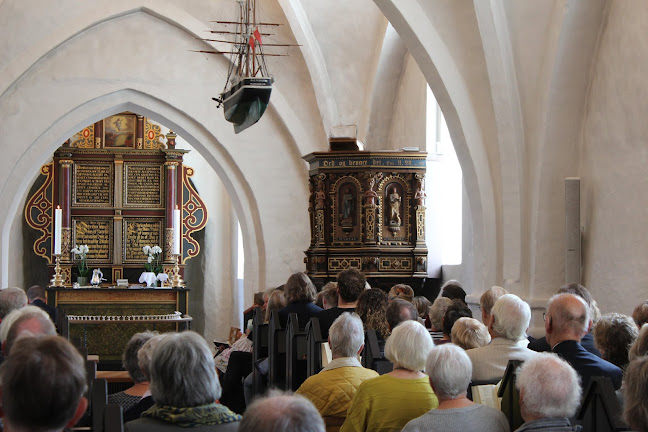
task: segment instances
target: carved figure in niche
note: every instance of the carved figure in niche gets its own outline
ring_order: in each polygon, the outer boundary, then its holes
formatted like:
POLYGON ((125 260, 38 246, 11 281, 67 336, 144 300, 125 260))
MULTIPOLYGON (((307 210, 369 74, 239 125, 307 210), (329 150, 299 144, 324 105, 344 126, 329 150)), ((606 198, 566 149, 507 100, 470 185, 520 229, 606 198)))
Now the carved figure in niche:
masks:
POLYGON ((373 176, 369 178, 369 185, 367 190, 364 195, 365 197, 365 204, 368 205, 373 205, 375 204, 375 200, 378 196, 378 194, 373 190, 375 183, 375 176, 374 178, 373 176))
POLYGON ((422 179, 418 179, 418 187, 414 197, 417 202, 418 207, 419 206, 424 206, 424 201, 426 197, 426 194, 424 190, 424 186, 423 181, 422 179))
POLYGON ((318 180, 318 187, 315 198, 316 202, 316 209, 322 209, 324 208, 325 200, 326 196, 324 190, 324 185, 322 180, 318 180))
POLYGON ((354 200, 350 187, 347 187, 343 195, 342 200, 343 203, 342 208, 343 212, 342 219, 347 219, 352 216, 354 200))
POLYGON ((389 224, 391 225, 400 226, 401 224, 400 210, 401 200, 401 196, 399 195, 396 187, 393 187, 389 196, 390 210, 391 208, 389 224))

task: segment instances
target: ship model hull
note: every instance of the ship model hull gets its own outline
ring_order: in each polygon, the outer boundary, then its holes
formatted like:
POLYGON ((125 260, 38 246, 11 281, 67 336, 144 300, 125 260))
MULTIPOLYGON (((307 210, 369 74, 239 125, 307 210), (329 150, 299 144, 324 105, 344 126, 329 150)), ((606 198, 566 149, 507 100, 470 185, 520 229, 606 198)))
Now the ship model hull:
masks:
POLYGON ((224 114, 227 121, 233 123, 235 132, 237 134, 259 121, 268 106, 272 89, 273 78, 267 77, 246 77, 236 84, 229 90, 221 94, 221 98, 224 108, 224 114))

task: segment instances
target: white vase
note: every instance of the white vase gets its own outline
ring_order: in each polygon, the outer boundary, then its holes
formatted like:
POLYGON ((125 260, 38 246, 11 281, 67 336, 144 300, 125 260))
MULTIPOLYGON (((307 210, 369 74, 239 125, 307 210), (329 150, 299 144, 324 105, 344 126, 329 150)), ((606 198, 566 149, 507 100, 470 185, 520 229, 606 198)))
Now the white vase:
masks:
POLYGON ((140 277, 139 280, 140 283, 145 283, 147 287, 155 287, 157 282, 157 277, 155 273, 153 272, 143 272, 140 277))

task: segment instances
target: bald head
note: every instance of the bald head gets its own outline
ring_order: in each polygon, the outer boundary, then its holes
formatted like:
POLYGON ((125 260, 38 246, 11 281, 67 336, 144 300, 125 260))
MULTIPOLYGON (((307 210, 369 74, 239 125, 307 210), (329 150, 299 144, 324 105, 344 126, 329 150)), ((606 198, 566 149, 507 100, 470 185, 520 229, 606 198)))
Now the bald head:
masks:
POLYGON ((270 391, 267 397, 257 399, 247 410, 243 417, 238 430, 242 432, 262 431, 267 432, 325 432, 325 423, 313 404, 303 396, 284 393, 277 391, 270 391))
POLYGON ((573 294, 560 294, 553 296, 549 301, 545 321, 545 326, 547 337, 547 341, 552 348, 558 343, 567 340, 573 340, 579 342, 589 329, 590 323, 589 307, 583 299, 573 294))

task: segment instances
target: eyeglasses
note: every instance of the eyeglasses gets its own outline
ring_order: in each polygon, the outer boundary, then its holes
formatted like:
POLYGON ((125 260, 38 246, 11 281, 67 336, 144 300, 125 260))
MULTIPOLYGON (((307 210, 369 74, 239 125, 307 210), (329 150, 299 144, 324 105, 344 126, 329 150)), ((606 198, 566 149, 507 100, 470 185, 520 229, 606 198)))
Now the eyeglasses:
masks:
POLYGON ((546 318, 551 316, 547 314, 549 313, 544 312, 546 313, 543 313, 543 321, 546 321, 546 318))

